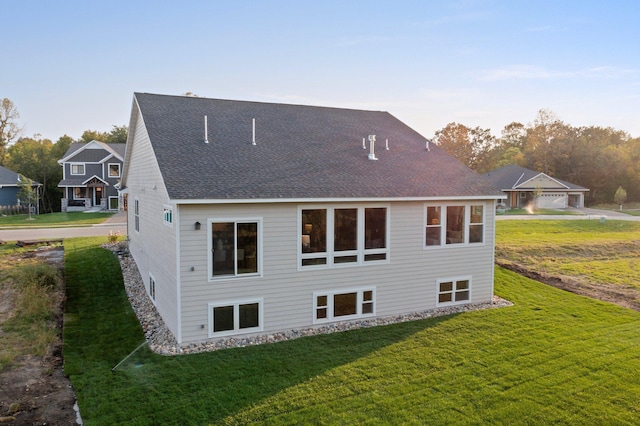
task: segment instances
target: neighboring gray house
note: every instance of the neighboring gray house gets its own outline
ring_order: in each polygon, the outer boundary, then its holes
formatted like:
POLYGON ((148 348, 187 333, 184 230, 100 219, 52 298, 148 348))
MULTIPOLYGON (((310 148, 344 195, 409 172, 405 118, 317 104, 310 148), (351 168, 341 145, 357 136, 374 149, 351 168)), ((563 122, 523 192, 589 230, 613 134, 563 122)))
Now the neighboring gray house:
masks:
POLYGON ((581 186, 552 177, 544 173, 538 172, 516 165, 508 165, 482 175, 507 195, 507 208, 524 208, 535 201, 535 207, 542 208, 562 209, 569 207, 584 207, 584 194, 590 190, 581 186), (540 191, 540 195, 535 200, 535 191, 540 191))
MULTIPOLYGON (((4 167, 0 166, 0 207, 6 208, 10 206, 16 206, 20 204, 20 201, 18 200, 19 184, 21 178, 19 174, 12 171, 4 167)), ((43 185, 42 184, 34 181, 32 185, 36 191, 43 185)), ((34 213, 38 213, 37 202, 34 208, 34 213)))
POLYGON ((499 190, 387 112, 250 102, 138 93, 134 94, 121 187, 128 197, 129 250, 136 262, 151 300, 180 344, 236 335, 254 335, 422 311, 444 306, 492 301, 493 292, 495 204, 503 195, 499 190))
POLYGON ((58 162, 63 168, 63 178, 58 185, 64 191, 61 203, 63 212, 70 211, 80 211, 92 209, 97 210, 101 209, 114 210, 119 210, 119 197, 117 185, 121 178, 122 168, 126 144, 109 144, 95 140, 87 143, 73 143, 62 158, 58 162))

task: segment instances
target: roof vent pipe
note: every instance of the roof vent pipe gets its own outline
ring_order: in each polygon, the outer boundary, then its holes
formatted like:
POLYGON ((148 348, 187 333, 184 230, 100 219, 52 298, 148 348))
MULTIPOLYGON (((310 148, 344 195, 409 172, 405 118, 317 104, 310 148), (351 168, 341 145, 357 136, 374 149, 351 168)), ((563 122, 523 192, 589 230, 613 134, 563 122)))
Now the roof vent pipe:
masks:
POLYGON ((369 135, 368 137, 370 144, 370 152, 368 156, 368 159, 371 160, 377 160, 379 159, 375 157, 375 147, 374 149, 375 143, 375 135, 369 135))
POLYGON ((366 145, 365 140, 366 140, 363 136, 362 143, 362 148, 365 149, 366 149, 366 145))
POLYGON ((255 134, 256 136, 255 125, 255 118, 253 118, 252 121, 252 145, 256 146, 255 134))
POLYGON ((204 117, 204 143, 207 144, 209 143, 208 138, 208 119, 206 114, 204 117))
POLYGON ((427 138, 425 147, 427 151, 430 151, 430 145, 429 147, 430 142, 427 138))
POLYGON ((389 146, 388 139, 386 139, 385 142, 385 150, 389 150, 389 146))

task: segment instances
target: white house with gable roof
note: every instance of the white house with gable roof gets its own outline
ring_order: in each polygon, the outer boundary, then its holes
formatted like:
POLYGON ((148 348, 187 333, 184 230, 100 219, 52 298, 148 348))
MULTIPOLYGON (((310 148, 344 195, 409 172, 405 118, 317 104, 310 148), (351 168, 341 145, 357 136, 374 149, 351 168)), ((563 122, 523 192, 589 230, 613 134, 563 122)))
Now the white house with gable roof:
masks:
POLYGON ((251 336, 427 310, 445 306, 491 301, 493 293, 495 203, 504 196, 499 190, 387 112, 134 93, 121 185, 128 193, 129 248, 157 310, 180 344, 234 336, 251 336))

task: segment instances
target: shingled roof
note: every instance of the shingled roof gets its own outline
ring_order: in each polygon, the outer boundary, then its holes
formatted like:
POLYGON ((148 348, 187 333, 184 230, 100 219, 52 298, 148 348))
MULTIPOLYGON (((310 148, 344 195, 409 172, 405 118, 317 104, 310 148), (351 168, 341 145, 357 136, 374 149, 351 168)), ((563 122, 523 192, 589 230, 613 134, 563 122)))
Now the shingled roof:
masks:
MULTIPOLYGON (((427 149, 427 139, 416 132, 387 112, 308 106, 135 93, 131 127, 139 118, 143 120, 170 198, 176 200, 323 199, 379 199, 449 197, 499 198, 504 196, 497 188, 433 144, 427 149), (369 135, 376 135, 375 155, 378 161, 368 159, 369 141, 363 150, 363 139, 369 135), (208 121, 208 143, 204 142, 204 116, 208 121), (252 144, 254 118, 255 122, 255 145, 252 144), (385 149, 387 139, 389 150, 385 149)), ((133 141, 134 127, 130 128, 129 144, 133 141)))
MULTIPOLYGON (((535 183, 528 183, 534 178, 540 175, 548 175, 513 164, 501 167, 483 175, 496 186, 502 190, 519 189, 535 189, 535 183)), ((588 191, 588 189, 578 185, 550 176, 549 177, 565 186, 567 190, 588 191)))

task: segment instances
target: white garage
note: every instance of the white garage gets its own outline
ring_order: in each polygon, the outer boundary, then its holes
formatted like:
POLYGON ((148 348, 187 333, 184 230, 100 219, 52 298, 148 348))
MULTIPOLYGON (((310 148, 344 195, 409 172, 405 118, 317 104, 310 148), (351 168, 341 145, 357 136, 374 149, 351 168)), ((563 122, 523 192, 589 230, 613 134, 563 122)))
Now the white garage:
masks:
POLYGON ((567 207, 567 197, 566 193, 542 193, 538 198, 536 202, 536 208, 562 209, 567 207))

